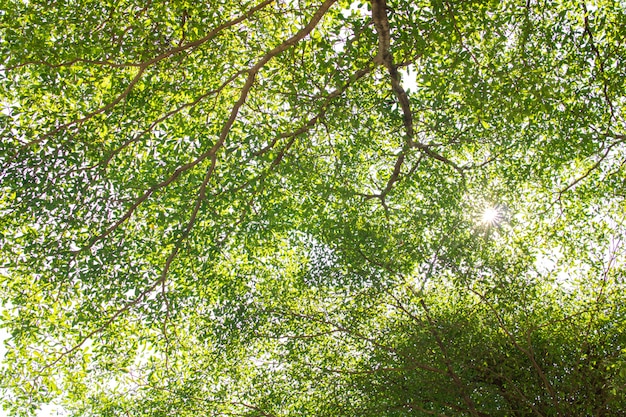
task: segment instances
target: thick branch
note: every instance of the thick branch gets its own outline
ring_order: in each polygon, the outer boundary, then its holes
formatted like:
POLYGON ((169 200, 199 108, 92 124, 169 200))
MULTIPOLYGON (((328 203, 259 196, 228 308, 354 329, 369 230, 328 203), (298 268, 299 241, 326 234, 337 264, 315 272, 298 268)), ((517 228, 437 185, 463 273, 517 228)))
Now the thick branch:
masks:
POLYGON ((377 56, 374 58, 374 62, 384 66, 388 71, 391 79, 392 89, 399 103, 403 113, 403 120, 406 130, 407 136, 411 145, 414 137, 413 118, 408 97, 404 89, 401 84, 401 78, 393 59, 393 56, 390 50, 390 29, 387 12, 386 0, 372 0, 372 17, 378 36, 379 43, 377 56))
POLYGON ((189 235, 197 218, 202 202, 206 197, 206 189, 217 163, 217 153, 223 145, 238 114, 239 110, 244 103, 254 83, 255 78, 261 68, 274 57, 291 47, 309 34, 319 22, 328 10, 337 0, 327 0, 320 7, 306 26, 293 36, 264 55, 248 72, 248 77, 237 101, 234 105, 228 118, 221 131, 218 141, 208 150, 202 154, 193 161, 178 168, 170 177, 150 188, 139 198, 135 202, 125 214, 102 234, 91 239, 88 245, 84 250, 88 248, 111 233, 123 223, 130 218, 136 209, 157 190, 170 184, 174 181, 183 173, 210 157, 211 163, 207 171, 203 182, 199 189, 198 196, 185 230, 168 256, 158 279, 135 298, 121 307, 100 326, 90 332, 71 348, 61 354, 51 363, 44 368, 49 368, 53 366, 66 356, 77 350, 92 337, 108 328, 117 318, 130 309, 141 302, 153 291, 166 280, 172 263, 178 254, 182 243, 189 235))
POLYGON ((393 67, 393 59, 390 52, 390 28, 386 9, 387 7, 386 0, 372 0, 371 4, 372 10, 372 19, 378 35, 379 44, 378 47, 378 53, 374 60, 377 64, 383 65, 388 68, 393 67))
MULTIPOLYGON (((428 156, 444 163, 452 167, 464 177, 464 172, 459 166, 447 158, 431 149, 428 145, 415 141, 415 137, 413 117, 408 96, 401 83, 401 78, 397 69, 398 67, 394 62, 390 47, 390 27, 387 15, 387 9, 386 0, 372 0, 372 19, 378 35, 378 53, 374 59, 375 63, 382 65, 386 68, 389 73, 393 92, 398 102, 403 114, 403 123, 406 131, 407 145, 410 147, 416 148, 428 156)), ((399 172, 398 168, 401 167, 404 158, 402 155, 397 161, 392 178, 388 183, 386 194, 389 192, 390 188, 397 179, 399 172)))
MULTIPOLYGON (((294 35, 267 53, 252 67, 248 71, 248 76, 245 83, 240 92, 239 98, 232 108, 229 116, 225 123, 215 144, 209 149, 200 155, 194 160, 177 168, 169 177, 159 183, 152 186, 139 197, 135 201, 121 218, 99 235, 92 238, 89 242, 81 251, 89 249, 97 242, 105 238, 130 218, 140 205, 144 202, 156 191, 169 185, 181 176, 181 174, 191 169, 208 158, 212 160, 212 167, 214 167, 216 161, 217 153, 223 145, 238 115, 240 109, 245 102, 254 83, 257 74, 271 59, 278 55, 297 43, 309 34, 319 22, 328 10, 337 0, 327 0, 320 7, 306 26, 294 35)), ((204 189, 202 197, 204 199, 204 189)))

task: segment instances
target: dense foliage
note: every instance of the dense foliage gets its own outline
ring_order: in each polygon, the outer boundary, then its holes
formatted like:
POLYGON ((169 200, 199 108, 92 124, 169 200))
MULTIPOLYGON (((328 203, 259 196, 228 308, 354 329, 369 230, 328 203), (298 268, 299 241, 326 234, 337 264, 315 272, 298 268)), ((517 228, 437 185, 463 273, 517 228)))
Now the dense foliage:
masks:
POLYGON ((626 271, 625 267, 626 155, 626 3, 622 0, 546 1, 336 0, 147 1, 109 0, 4 0, 0 9, 0 295, 6 350, 0 385, 6 411, 16 415, 33 415, 42 404, 55 403, 72 416, 610 416, 626 414, 626 271))

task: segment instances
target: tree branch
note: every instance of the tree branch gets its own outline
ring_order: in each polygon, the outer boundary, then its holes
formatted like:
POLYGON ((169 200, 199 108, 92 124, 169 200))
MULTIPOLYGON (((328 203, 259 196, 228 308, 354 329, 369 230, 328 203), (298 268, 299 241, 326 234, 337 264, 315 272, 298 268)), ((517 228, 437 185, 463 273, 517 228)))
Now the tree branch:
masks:
POLYGON ((430 312, 424 300, 421 298, 420 303, 424 311, 432 333, 438 346, 441 351, 443 359, 447 369, 447 373, 451 378, 459 391, 466 405, 469 409, 471 415, 475 417, 481 417, 485 414, 478 411, 473 400, 469 396, 467 393, 464 385, 460 378, 454 370, 445 346, 436 328, 436 326, 430 314, 430 312))
MULTIPOLYGON (((393 59, 393 56, 390 50, 390 28, 387 13, 387 9, 386 0, 372 0, 372 17, 378 36, 379 43, 378 48, 378 52, 374 60, 375 63, 382 65, 387 69, 390 77, 393 92, 398 102, 403 114, 403 121, 406 132, 407 144, 409 147, 416 148, 428 156, 452 167, 465 179, 465 175, 463 171, 457 164, 433 150, 428 145, 415 141, 415 137, 413 117, 408 96, 401 83, 401 78, 393 59)), ((396 161, 396 168, 402 165, 404 156, 396 161)), ((394 181, 390 182, 392 186, 394 181)))
MULTIPOLYGON (((81 249, 74 254, 88 250, 97 242, 105 238, 130 218, 140 205, 148 199, 154 192, 167 186, 176 180, 183 173, 191 169, 205 160, 211 158, 211 169, 214 169, 218 152, 222 147, 238 115, 240 109, 245 102, 252 87, 259 71, 273 58, 299 42, 311 32, 329 9, 337 0, 326 0, 316 12, 308 24, 294 35, 264 55, 254 66, 249 69, 246 81, 240 92, 239 98, 232 107, 230 114, 223 126, 216 142, 212 147, 200 155, 194 160, 177 168, 169 177, 146 190, 131 206, 119 220, 114 223, 99 235, 95 236, 81 249)), ((206 190, 202 189, 202 199, 206 190)))
POLYGON ((602 87, 604 98, 609 108, 611 115, 611 119, 615 119, 615 111, 613 103, 609 95, 608 88, 605 71, 604 62, 597 46, 595 43, 594 36, 590 26, 589 19, 589 13, 585 2, 582 2, 582 6, 584 11, 584 31, 588 36, 589 40, 589 44, 595 56, 595 60, 599 71, 602 84, 602 87))

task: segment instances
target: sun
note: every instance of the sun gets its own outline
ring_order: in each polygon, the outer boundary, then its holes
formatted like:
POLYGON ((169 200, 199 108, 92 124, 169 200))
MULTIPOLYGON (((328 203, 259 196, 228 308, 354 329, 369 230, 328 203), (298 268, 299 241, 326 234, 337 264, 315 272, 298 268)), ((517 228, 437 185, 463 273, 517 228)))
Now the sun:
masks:
POLYGON ((500 213, 497 207, 488 207, 484 209, 484 210, 481 217, 481 223, 485 225, 493 225, 497 223, 500 219, 501 214, 500 213))

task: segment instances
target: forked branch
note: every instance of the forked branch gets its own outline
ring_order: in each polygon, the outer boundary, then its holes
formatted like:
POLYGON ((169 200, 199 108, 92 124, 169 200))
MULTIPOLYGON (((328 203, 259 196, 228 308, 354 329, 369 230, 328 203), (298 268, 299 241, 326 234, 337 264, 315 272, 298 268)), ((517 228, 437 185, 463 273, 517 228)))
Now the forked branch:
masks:
MULTIPOLYGON (((372 19, 378 35, 378 52, 374 60, 375 63, 382 65, 386 68, 390 76, 392 88, 394 94, 398 102, 403 114, 403 121, 406 132, 407 144, 409 147, 416 148, 428 156, 444 163, 452 167, 464 178, 464 172, 457 164, 432 149, 427 145, 415 140, 413 116, 410 106, 410 102, 408 96, 401 83, 401 78, 391 52, 391 41, 390 26, 387 14, 387 7, 386 0, 372 0, 371 4, 372 8, 372 19)), ((397 177, 390 182, 390 186, 396 181, 397 177)))

